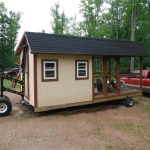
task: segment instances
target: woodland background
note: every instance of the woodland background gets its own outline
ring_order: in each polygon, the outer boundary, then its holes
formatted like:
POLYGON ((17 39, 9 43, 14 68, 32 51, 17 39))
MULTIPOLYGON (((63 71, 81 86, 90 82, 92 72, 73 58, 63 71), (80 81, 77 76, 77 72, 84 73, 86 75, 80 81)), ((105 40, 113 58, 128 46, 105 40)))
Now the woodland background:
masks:
MULTIPOLYGON (((51 33, 72 36, 70 35, 76 36, 80 36, 94 38, 104 38, 111 39, 126 40, 137 41, 150 53, 150 0, 81 0, 79 6, 79 12, 82 16, 82 18, 79 22, 77 19, 77 15, 71 16, 73 17, 68 17, 65 12, 60 6, 59 2, 50 7, 50 14, 53 19, 50 22, 50 27, 51 33)), ((0 1, 0 65, 1 71, 9 68, 16 67, 14 62, 19 59, 19 58, 14 55, 16 46, 18 41, 17 37, 19 30, 21 27, 20 23, 22 12, 8 11, 4 3, 0 1)), ((148 56, 143 59, 143 69, 150 69, 150 60, 148 56)), ((131 58, 131 65, 132 69, 136 68, 138 61, 134 60, 134 58, 131 58)), ((41 32, 45 33, 44 26, 41 32)), ((126 65, 124 62, 124 66, 126 65)))

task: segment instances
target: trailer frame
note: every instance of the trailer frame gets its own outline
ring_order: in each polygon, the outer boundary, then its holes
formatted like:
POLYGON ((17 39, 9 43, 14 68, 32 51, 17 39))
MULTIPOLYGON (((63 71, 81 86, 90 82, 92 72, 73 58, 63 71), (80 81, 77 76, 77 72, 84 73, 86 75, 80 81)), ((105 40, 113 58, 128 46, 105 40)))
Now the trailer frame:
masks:
POLYGON ((0 116, 5 116, 9 114, 12 108, 12 105, 9 98, 3 94, 5 90, 6 91, 12 93, 17 94, 21 96, 21 100, 20 100, 22 104, 25 104, 24 96, 25 88, 25 77, 26 61, 26 55, 28 47, 27 43, 26 45, 24 45, 22 46, 23 50, 22 62, 21 63, 20 68, 22 75, 22 80, 19 80, 4 74, 1 75, 1 87, 0 102, 0 116), (13 82, 15 82, 21 85, 21 91, 16 91, 18 90, 11 89, 4 87, 4 80, 9 80, 13 82))

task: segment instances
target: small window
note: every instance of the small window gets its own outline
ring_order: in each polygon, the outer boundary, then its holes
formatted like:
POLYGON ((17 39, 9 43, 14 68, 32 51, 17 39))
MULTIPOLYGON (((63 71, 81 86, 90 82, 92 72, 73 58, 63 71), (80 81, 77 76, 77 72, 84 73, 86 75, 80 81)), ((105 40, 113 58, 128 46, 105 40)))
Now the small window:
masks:
POLYGON ((42 74, 42 80, 45 81, 54 80, 58 80, 58 74, 57 76, 58 72, 58 61, 56 60, 42 60, 42 65, 43 67, 42 71, 43 69, 42 74))
POLYGON ((79 79, 88 79, 88 61, 76 61, 76 80, 79 79))

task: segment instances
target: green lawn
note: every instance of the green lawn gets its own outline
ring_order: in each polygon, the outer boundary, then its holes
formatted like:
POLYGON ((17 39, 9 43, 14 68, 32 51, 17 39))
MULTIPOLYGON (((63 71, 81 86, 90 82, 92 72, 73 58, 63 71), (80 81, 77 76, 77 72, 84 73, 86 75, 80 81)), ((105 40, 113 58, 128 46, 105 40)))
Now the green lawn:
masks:
MULTIPOLYGON (((4 83, 4 87, 7 88, 12 89, 14 82, 10 81, 5 79, 3 85, 4 83)), ((20 89, 20 84, 16 84, 16 89, 20 89)), ((0 84, 0 88, 1 90, 1 86, 0 84)), ((1 80, 0 82, 1 84, 1 80)))

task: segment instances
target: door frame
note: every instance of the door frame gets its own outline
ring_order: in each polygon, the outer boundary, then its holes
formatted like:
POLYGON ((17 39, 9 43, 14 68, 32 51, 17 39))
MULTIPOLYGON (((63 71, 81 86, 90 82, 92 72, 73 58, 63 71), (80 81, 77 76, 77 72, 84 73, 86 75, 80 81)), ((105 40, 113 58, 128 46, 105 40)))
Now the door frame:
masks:
POLYGON ((115 96, 116 94, 116 96, 120 95, 119 86, 120 88, 120 58, 118 55, 117 57, 113 56, 93 56, 92 59, 92 86, 93 84, 92 89, 92 96, 93 100, 99 99, 103 98, 102 99, 110 97, 112 97, 108 95, 107 88, 107 78, 111 77, 115 77, 117 82, 116 85, 117 87, 115 96), (102 78, 103 80, 103 96, 96 98, 95 99, 94 92, 94 78, 102 78), (103 62, 102 69, 102 75, 98 76, 95 76, 94 73, 94 58, 102 58, 102 64, 103 62), (107 72, 107 60, 111 58, 115 58, 116 62, 116 74, 114 75, 109 75, 107 72))
POLYGON ((26 85, 25 86, 25 96, 29 101, 30 95, 29 90, 30 92, 29 87, 29 79, 30 81, 29 76, 29 48, 28 48, 26 56, 26 65, 25 76, 25 80, 28 80, 26 81, 28 82, 25 81, 24 85, 26 83, 28 84, 26 85), (27 93, 26 95, 26 91, 27 89, 27 93))

